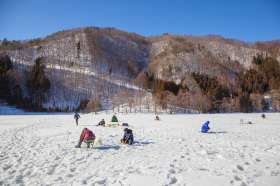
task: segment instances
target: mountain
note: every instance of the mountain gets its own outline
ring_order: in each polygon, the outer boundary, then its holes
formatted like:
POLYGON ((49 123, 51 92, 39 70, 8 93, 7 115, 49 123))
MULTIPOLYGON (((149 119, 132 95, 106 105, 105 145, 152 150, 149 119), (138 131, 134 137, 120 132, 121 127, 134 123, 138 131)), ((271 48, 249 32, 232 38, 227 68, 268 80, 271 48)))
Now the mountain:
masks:
MULTIPOLYGON (((154 102, 162 107, 170 105, 204 111, 214 110, 221 111, 213 105, 216 101, 224 103, 224 98, 240 98, 240 79, 240 75, 253 68, 258 68, 253 62, 259 55, 265 59, 269 57, 280 61, 280 41, 247 43, 218 36, 204 36, 200 37, 190 36, 181 36, 166 34, 160 36, 148 37, 111 28, 86 27, 57 32, 46 37, 27 41, 2 41, 0 47, 0 62, 4 65, 3 59, 8 57, 12 64, 12 69, 6 69, 5 76, 9 83, 6 88, 2 85, 1 89, 10 89, 2 94, 2 100, 5 94, 10 94, 9 98, 13 100, 13 96, 17 91, 19 100, 25 100, 20 105, 25 106, 32 102, 31 110, 34 110, 34 106, 39 109, 71 111, 77 109, 85 109, 89 107, 96 109, 114 107, 126 103, 135 105, 142 104, 144 99, 146 105, 154 102), (191 96, 197 96, 198 100, 189 101, 191 96), (48 79, 50 85, 44 84, 48 79), (212 89, 217 92, 211 94, 212 89), (225 95, 218 95, 221 91, 225 95)), ((273 90, 269 88, 265 92, 273 90)))

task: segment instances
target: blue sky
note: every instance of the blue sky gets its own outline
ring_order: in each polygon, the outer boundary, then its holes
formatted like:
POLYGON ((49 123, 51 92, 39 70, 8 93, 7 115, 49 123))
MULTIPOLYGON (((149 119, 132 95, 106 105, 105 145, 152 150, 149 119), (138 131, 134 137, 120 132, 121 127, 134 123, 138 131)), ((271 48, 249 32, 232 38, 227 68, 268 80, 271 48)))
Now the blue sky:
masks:
POLYGON ((267 40, 280 39, 280 0, 192 0, 93 0, 0 0, 0 39, 6 38, 10 40, 15 39, 29 39, 39 37, 43 37, 57 31, 65 29, 87 26, 112 27, 131 32, 135 32, 139 34, 147 36, 154 35, 159 35, 166 32, 175 34, 198 35, 209 35, 207 34, 221 35, 227 38, 233 38, 248 41, 267 40))

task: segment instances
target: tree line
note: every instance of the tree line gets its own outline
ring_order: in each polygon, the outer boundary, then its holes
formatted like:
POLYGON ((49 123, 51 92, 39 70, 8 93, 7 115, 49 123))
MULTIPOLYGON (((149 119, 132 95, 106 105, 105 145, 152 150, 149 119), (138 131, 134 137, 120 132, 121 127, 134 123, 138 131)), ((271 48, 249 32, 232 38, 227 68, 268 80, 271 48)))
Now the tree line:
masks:
POLYGON ((140 86, 152 92, 155 102, 163 108, 167 108, 170 105, 197 110, 201 112, 244 112, 265 111, 269 109, 269 104, 264 98, 264 94, 269 94, 273 90, 280 90, 280 67, 279 63, 275 58, 259 55, 253 58, 252 68, 235 73, 234 84, 227 83, 227 78, 211 76, 204 74, 192 72, 191 76, 199 87, 200 91, 195 91, 191 90, 185 85, 181 83, 177 84, 172 81, 168 81, 157 78, 156 75, 149 71, 142 72, 137 78, 136 82, 140 86))
POLYGON ((27 71, 27 77, 21 77, 19 73, 15 70, 9 56, 3 54, 0 58, 0 98, 6 101, 10 104, 29 110, 42 111, 44 110, 42 104, 46 101, 51 84, 45 73, 45 66, 41 58, 36 59, 34 66, 32 66, 30 70, 27 71), (25 83, 22 83, 21 79, 26 79, 25 83), (25 88, 27 90, 27 94, 23 93, 25 88))

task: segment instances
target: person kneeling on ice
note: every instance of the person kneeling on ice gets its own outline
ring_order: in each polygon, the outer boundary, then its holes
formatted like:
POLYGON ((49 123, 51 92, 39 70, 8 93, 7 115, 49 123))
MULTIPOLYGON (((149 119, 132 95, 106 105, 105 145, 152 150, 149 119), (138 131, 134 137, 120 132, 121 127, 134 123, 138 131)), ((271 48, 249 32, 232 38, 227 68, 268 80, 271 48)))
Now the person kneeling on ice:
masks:
POLYGON ((98 124, 98 126, 105 126, 105 120, 103 118, 98 124))
POLYGON ((201 130, 202 133, 206 133, 210 130, 209 123, 211 122, 207 121, 202 125, 201 130))
POLYGON ((159 121, 160 119, 158 115, 157 114, 155 120, 159 121))
POLYGON ((87 148, 89 148, 91 143, 94 143, 95 138, 95 134, 90 130, 88 128, 84 128, 80 136, 80 139, 78 143, 75 147, 78 148, 80 148, 83 141, 84 142, 87 144, 87 148))
POLYGON ((124 131, 124 135, 122 139, 121 138, 121 143, 126 144, 132 145, 134 141, 133 133, 131 129, 125 128, 124 131))

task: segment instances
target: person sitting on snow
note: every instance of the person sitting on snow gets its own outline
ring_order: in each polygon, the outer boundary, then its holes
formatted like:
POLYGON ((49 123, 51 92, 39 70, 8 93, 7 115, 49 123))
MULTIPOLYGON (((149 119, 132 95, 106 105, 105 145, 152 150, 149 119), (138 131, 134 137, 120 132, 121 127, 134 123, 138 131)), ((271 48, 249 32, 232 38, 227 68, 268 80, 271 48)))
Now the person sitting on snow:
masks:
POLYGON ((202 133, 206 133, 210 130, 209 123, 211 122, 207 121, 202 125, 201 130, 202 133))
POLYGON ((155 120, 159 121, 160 120, 158 115, 157 114, 155 120))
POLYGON ((103 118, 98 124, 98 126, 105 126, 105 120, 103 118))
POLYGON ((90 146, 90 143, 93 143, 95 139, 95 135, 92 131, 87 128, 84 128, 80 136, 80 138, 78 144, 74 147, 79 148, 80 148, 83 141, 84 142, 87 144, 87 148, 91 147, 90 146))
POLYGON ((124 131, 124 135, 122 139, 121 138, 121 143, 126 144, 132 145, 134 141, 133 133, 131 129, 125 128, 124 131))
POLYGON ((118 120, 115 114, 112 116, 111 122, 118 122, 118 120))

